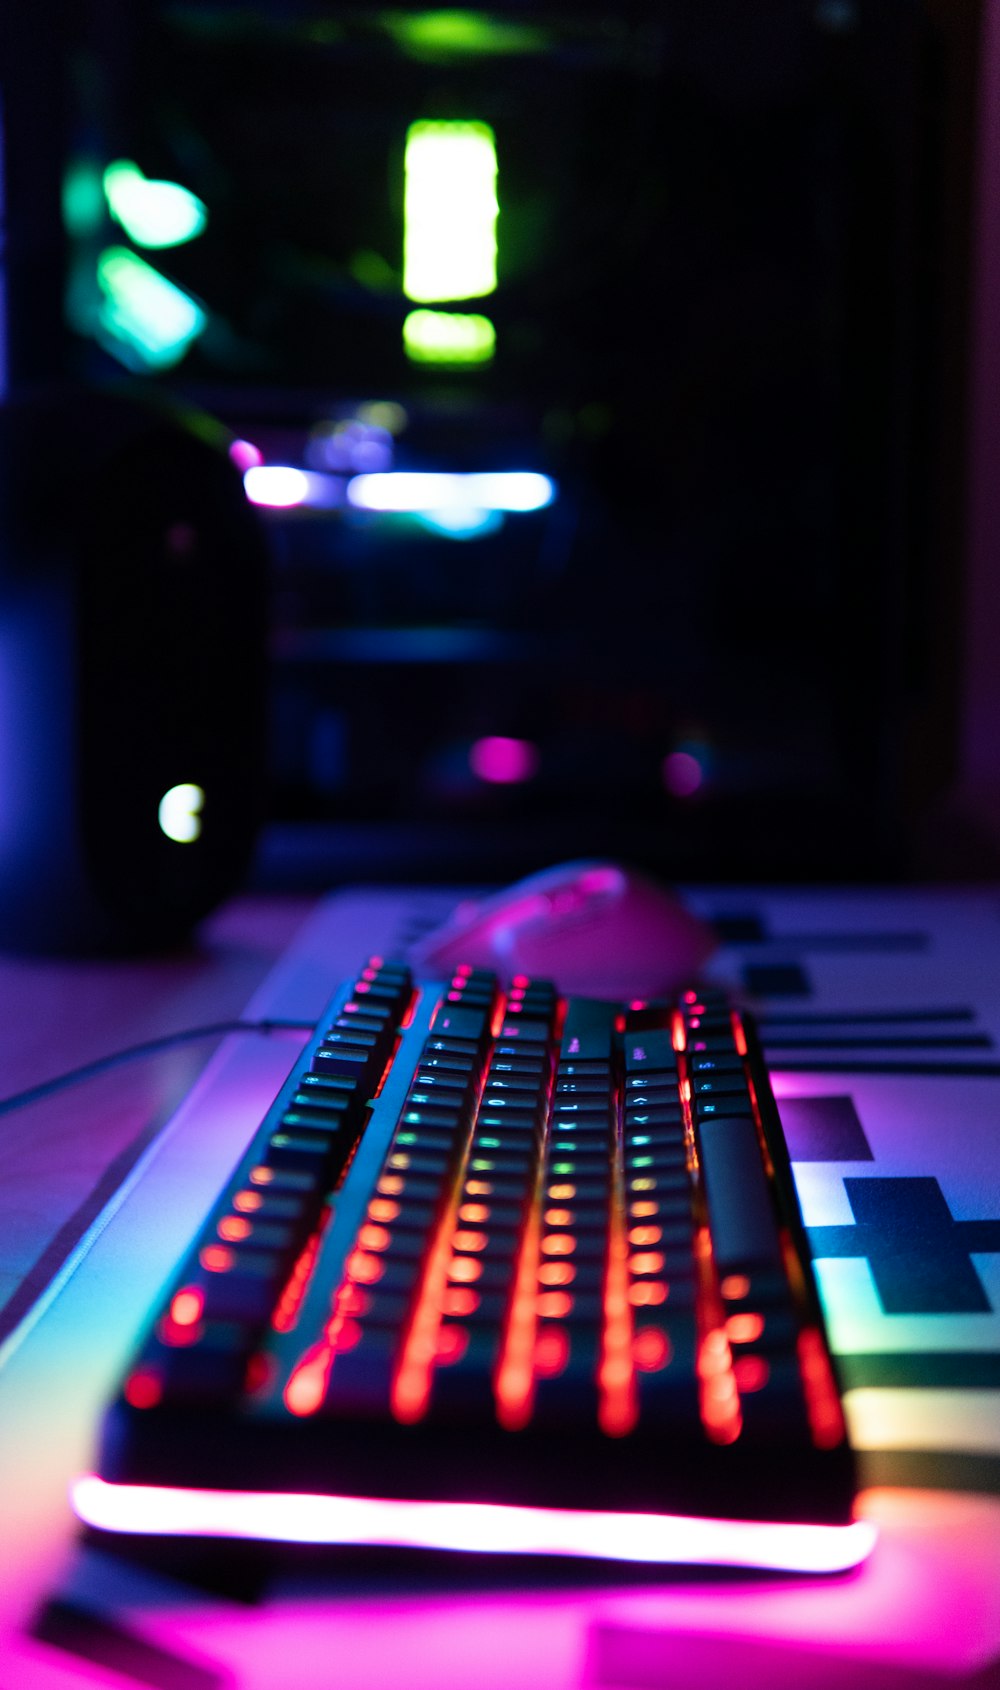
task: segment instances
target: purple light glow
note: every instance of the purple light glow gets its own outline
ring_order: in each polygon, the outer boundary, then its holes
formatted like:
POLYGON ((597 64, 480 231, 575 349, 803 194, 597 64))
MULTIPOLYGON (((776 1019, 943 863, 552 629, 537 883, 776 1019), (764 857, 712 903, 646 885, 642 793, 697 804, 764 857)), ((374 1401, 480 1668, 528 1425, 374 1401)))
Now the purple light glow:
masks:
POLYGON ((704 771, 698 759, 689 752, 676 751, 667 755, 662 764, 662 776, 668 791, 674 796, 682 798, 691 796, 702 786, 704 779, 704 771))
POLYGON ((840 1526, 514 1507, 504 1505, 434 1502, 295 1494, 200 1490, 108 1483, 93 1475, 84 1475, 72 1486, 72 1504, 80 1520, 94 1528, 133 1534, 206 1536, 303 1543, 374 1544, 476 1553, 528 1553, 586 1557, 627 1562, 738 1566, 815 1573, 837 1573, 859 1564, 870 1554, 877 1537, 875 1526, 863 1520, 840 1526))
POLYGON ((481 780, 494 784, 519 784, 531 779, 537 771, 540 759, 537 747, 529 741, 500 736, 489 736, 476 741, 470 749, 469 762, 474 773, 481 780))

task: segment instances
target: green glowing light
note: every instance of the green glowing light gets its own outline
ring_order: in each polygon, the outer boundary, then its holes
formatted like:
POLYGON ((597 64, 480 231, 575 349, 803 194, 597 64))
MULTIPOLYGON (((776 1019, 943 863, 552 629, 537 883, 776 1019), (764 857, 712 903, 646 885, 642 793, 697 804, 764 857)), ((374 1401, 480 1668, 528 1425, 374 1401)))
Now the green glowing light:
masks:
POLYGON ((440 302, 481 297, 494 291, 497 284, 497 164, 493 130, 481 122, 419 121, 408 128, 405 155, 403 288, 407 298, 419 302, 440 302))
POLYGON ((348 267, 353 278, 362 286, 375 293, 383 293, 394 292, 398 286, 398 277, 386 260, 374 250, 363 249, 356 252, 349 261, 348 267))
POLYGON ((437 60, 462 56, 531 53, 543 50, 549 39, 548 32, 535 26, 518 24, 483 13, 465 10, 433 10, 415 14, 385 13, 381 21, 403 51, 417 59, 437 60))
POLYGON ((454 313, 421 309, 408 314, 403 325, 404 346, 407 356, 415 362, 442 364, 479 364, 490 361, 494 355, 496 338, 494 326, 488 318, 480 314, 454 313))
POLYGON ((109 165, 104 172, 103 187, 110 213, 136 244, 151 249, 170 247, 190 241, 202 233, 207 223, 207 211, 203 202, 187 189, 174 182, 148 179, 134 162, 122 160, 109 165))
POLYGON ((62 185, 62 211, 64 224, 68 233, 75 238, 82 239, 93 234, 101 227, 105 206, 101 174, 98 166, 88 159, 81 157, 71 161, 67 168, 62 185))
POLYGON ((165 369, 178 362, 194 339, 205 329, 207 318, 199 304, 143 260, 123 247, 106 248, 97 261, 97 278, 102 297, 98 324, 123 362, 136 369, 165 369))

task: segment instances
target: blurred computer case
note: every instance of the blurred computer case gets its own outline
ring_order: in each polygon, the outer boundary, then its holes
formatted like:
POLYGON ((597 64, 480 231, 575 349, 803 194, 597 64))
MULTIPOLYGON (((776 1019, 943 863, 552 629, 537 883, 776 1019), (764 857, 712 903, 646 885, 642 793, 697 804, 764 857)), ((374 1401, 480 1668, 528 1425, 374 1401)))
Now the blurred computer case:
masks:
POLYGON ((626 5, 363 6, 304 0, 97 0, 47 3, 3 22, 7 384, 13 394, 40 382, 152 384, 222 420, 270 541, 269 829, 257 872, 272 883, 366 874, 491 879, 585 852, 627 857, 670 876, 857 877, 971 861, 983 836, 959 805, 988 657, 982 503, 984 400, 977 350, 989 321, 983 198, 995 115, 995 18, 978 0, 636 0, 626 5))

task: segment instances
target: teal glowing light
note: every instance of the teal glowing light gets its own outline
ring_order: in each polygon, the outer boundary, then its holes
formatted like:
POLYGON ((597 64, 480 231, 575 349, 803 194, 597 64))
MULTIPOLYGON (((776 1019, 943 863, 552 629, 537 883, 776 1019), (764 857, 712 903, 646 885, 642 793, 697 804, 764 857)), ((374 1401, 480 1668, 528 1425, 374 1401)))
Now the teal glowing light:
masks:
POLYGON ((496 338, 493 323, 483 314, 437 311, 424 308, 408 313, 403 326, 404 349, 413 362, 460 365, 487 363, 493 358, 496 338))
POLYGON ((101 227, 105 212, 105 202, 99 166, 82 155, 72 160, 68 166, 62 183, 62 211, 65 228, 72 237, 81 240, 91 236, 101 227))
POLYGON ((503 512, 472 507, 448 507, 435 511, 413 513, 412 521, 436 535, 459 541, 479 538, 496 533, 503 527, 505 519, 503 512))
POLYGON ((203 202, 189 190, 171 181, 150 179, 131 161, 121 160, 108 165, 103 176, 104 192, 111 215, 122 227, 134 243, 150 250, 171 247, 190 241, 202 233, 207 223, 207 211, 203 202))
POLYGON ((484 123, 472 121, 420 121, 409 125, 405 158, 403 288, 406 297, 420 304, 482 297, 494 291, 497 284, 497 163, 493 130, 484 123))
POLYGON ((178 362, 196 337, 205 329, 207 319, 203 309, 188 295, 127 248, 105 248, 97 262, 97 278, 102 297, 99 315, 99 326, 121 360, 134 369, 167 369, 178 362))

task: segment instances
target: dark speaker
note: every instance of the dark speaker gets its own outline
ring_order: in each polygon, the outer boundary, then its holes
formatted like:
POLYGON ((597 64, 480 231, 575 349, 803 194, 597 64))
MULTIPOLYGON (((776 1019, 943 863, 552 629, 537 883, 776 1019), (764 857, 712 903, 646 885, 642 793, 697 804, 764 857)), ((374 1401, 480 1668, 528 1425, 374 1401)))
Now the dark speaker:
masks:
POLYGON ((177 942, 241 881, 249 860, 264 800, 266 551, 263 536, 228 452, 226 432, 206 417, 130 389, 128 393, 54 392, 17 399, 0 408, 0 946, 47 951, 162 947, 177 942))

